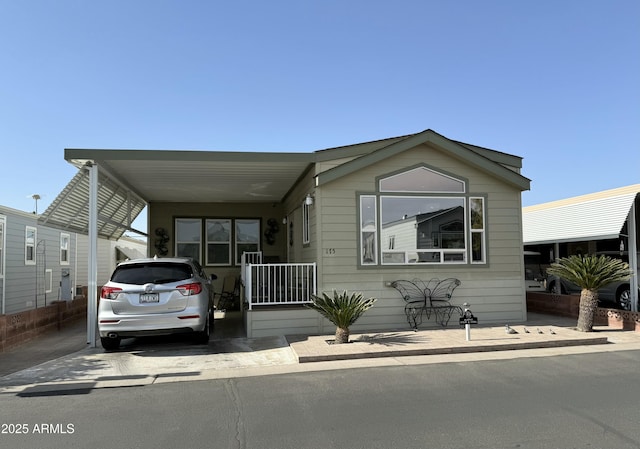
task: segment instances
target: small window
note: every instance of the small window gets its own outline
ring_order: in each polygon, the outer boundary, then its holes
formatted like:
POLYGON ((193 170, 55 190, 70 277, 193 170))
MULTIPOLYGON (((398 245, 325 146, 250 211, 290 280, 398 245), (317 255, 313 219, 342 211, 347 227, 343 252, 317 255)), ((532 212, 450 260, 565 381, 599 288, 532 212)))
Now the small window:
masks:
POLYGON ((36 251, 37 231, 36 227, 26 226, 25 231, 25 265, 36 265, 36 251))
POLYGON ((305 201, 302 205, 302 244, 310 244, 310 205, 305 201))
POLYGON ((231 219, 208 219, 206 222, 206 265, 226 266, 231 265, 231 219))
POLYGON ((484 263, 486 259, 485 225, 484 198, 469 198, 470 206, 471 238, 471 259, 472 263, 484 263))
POLYGON ((237 219, 235 222, 235 261, 236 265, 240 265, 243 252, 255 252, 260 251, 260 221, 257 219, 237 219))
POLYGON ((53 273, 52 269, 46 269, 45 272, 45 293, 51 293, 53 290, 53 273))
POLYGON ((176 242, 175 253, 177 257, 190 257, 197 261, 200 261, 201 249, 201 231, 202 221, 199 219, 176 219, 175 224, 176 242))
POLYGON ((360 197, 360 234, 361 256, 361 261, 362 265, 373 265, 377 264, 377 204, 377 197, 372 195, 364 195, 360 197))
POLYGON ((60 265, 69 265, 69 251, 70 239, 70 235, 65 233, 60 233, 60 265))

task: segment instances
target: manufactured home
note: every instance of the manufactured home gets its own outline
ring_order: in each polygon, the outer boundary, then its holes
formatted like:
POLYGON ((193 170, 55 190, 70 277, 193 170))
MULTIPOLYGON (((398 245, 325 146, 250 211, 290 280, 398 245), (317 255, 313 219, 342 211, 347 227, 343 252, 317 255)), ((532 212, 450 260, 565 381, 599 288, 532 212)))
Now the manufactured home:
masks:
POLYGON ((521 173, 521 157, 449 139, 429 129, 415 134, 305 153, 277 153, 253 152, 65 149, 65 159, 80 170, 40 219, 49 225, 113 239, 132 229, 132 221, 147 206, 149 255, 194 257, 209 274, 217 274, 217 290, 223 289, 222 280, 230 276, 240 280, 240 302, 247 336, 332 333, 334 326, 304 305, 314 293, 348 290, 379 300, 352 328, 357 331, 408 328, 403 299, 391 285, 397 279, 457 278, 461 283, 451 301, 455 304, 467 303, 482 323, 505 323, 526 321, 526 311, 522 233, 521 194, 531 183, 521 173))
POLYGON ((55 301, 71 301, 76 280, 76 255, 77 235, 73 232, 66 232, 39 224, 37 215, 2 206, 0 206, 0 294, 1 314, 13 314, 46 306, 55 301))

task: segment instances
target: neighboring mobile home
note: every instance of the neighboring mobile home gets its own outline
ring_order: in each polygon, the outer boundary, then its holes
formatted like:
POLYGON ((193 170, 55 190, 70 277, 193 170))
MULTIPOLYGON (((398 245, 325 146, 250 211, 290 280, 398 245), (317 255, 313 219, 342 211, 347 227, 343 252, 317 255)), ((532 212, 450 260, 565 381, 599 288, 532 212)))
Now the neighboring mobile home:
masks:
POLYGON ((75 252, 77 235, 73 232, 66 232, 38 224, 38 215, 0 206, 0 294, 1 314, 13 314, 46 306, 55 301, 67 301, 72 299, 74 282, 76 278, 75 270, 76 258, 75 252))
MULTIPOLYGON (((146 239, 134 238, 124 235, 117 240, 112 240, 103 238, 99 238, 97 242, 97 250, 98 256, 97 265, 98 269, 97 274, 97 282, 99 286, 104 285, 109 279, 117 264, 125 260, 139 258, 147 256, 147 244, 146 239)), ((84 287, 88 286, 88 236, 84 234, 79 234, 77 238, 78 242, 77 259, 82 262, 77 265, 77 286, 84 287)))
POLYGON ((429 130, 416 134, 307 153, 271 153, 65 149, 65 159, 81 170, 43 215, 43 222, 86 233, 91 220, 84 215, 88 196, 95 204, 99 235, 117 237, 127 230, 139 212, 147 205, 149 255, 195 257, 209 272, 218 275, 218 290, 227 274, 244 279, 243 311, 247 337, 301 333, 333 333, 333 326, 314 312, 301 306, 314 293, 348 290, 379 300, 353 327, 355 331, 408 329, 402 297, 389 284, 399 279, 459 278, 462 283, 452 301, 460 306, 466 301, 482 323, 524 322, 526 315, 522 237, 521 192, 529 188, 530 181, 521 175, 522 161, 520 157, 452 140, 429 130), (99 188, 91 194, 92 177, 97 177, 99 188), (255 263, 243 264, 243 252, 255 263))

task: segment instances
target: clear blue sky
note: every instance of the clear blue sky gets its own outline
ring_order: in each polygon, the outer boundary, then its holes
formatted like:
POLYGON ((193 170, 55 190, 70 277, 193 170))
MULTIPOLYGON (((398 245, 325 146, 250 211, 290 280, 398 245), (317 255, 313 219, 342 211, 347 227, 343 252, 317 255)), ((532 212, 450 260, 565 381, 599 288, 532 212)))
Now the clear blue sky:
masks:
POLYGON ((525 206, 640 182, 640 0, 384 0, 233 0, 108 0, 0 0, 0 147, 1 152, 0 205, 31 212, 35 206, 30 194, 41 194, 38 210, 43 212, 77 171, 63 159, 63 148, 177 149, 304 152, 419 132, 430 128, 447 137, 524 157, 522 174, 532 180, 531 191, 522 194, 525 206))

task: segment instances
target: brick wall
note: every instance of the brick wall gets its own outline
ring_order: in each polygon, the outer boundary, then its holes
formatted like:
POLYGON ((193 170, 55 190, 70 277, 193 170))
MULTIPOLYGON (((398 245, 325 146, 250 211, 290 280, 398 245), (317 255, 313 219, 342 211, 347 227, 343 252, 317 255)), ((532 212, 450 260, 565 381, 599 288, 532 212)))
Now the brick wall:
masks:
POLYGON ((21 312, 9 315, 0 315, 0 353, 34 338, 41 334, 54 330, 58 330, 66 325, 80 319, 86 319, 87 307, 87 301, 86 296, 77 296, 71 301, 64 301, 54 302, 48 306, 36 309, 21 312))
MULTIPOLYGON (((526 292, 527 312, 538 313, 569 317, 577 319, 579 312, 580 295, 562 295, 543 292, 526 292)), ((634 330, 640 333, 640 313, 599 307, 596 311, 594 318, 594 325, 603 326, 608 326, 615 329, 634 330)))

